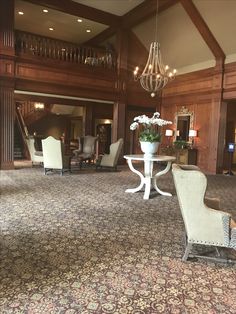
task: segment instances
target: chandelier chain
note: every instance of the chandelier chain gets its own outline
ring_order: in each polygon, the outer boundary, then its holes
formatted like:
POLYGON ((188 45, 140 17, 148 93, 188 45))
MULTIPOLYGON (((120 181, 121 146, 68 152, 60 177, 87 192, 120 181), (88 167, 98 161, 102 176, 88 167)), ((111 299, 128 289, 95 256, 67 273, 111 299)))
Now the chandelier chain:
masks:
POLYGON ((177 71, 175 69, 171 71, 168 65, 164 65, 162 61, 160 49, 160 45, 157 39, 158 27, 158 0, 157 1, 156 9, 155 28, 155 36, 154 41, 150 45, 149 54, 147 62, 141 75, 138 74, 139 68, 140 67, 136 67, 134 71, 134 79, 135 81, 139 80, 141 85, 146 91, 150 92, 153 98, 159 91, 165 87, 168 82, 174 79, 177 71))

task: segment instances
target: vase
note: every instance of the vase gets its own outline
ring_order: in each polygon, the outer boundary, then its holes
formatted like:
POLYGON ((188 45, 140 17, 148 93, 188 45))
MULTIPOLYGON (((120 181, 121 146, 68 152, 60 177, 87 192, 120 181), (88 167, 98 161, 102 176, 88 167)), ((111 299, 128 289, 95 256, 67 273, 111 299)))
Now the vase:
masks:
POLYGON ((144 156, 149 157, 155 154, 156 152, 157 154, 158 148, 160 143, 158 142, 150 142, 140 141, 140 143, 141 149, 144 154, 144 156))

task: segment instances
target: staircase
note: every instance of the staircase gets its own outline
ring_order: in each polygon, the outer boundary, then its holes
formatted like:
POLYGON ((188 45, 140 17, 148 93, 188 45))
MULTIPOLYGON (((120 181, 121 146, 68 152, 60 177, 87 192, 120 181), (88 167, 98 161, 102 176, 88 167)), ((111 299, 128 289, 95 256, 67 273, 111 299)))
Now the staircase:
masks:
POLYGON ((23 146, 22 137, 19 130, 18 124, 15 121, 14 130, 14 160, 17 160, 24 159, 24 151, 23 146))

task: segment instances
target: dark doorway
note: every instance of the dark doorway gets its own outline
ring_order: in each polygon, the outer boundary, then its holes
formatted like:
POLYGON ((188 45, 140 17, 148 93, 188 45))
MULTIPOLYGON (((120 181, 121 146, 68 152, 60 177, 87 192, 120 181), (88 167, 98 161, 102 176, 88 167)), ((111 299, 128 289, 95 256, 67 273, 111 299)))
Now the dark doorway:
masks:
POLYGON ((96 130, 96 134, 98 135, 99 139, 99 154, 103 154, 105 153, 109 154, 109 149, 111 142, 111 124, 98 124, 96 130))

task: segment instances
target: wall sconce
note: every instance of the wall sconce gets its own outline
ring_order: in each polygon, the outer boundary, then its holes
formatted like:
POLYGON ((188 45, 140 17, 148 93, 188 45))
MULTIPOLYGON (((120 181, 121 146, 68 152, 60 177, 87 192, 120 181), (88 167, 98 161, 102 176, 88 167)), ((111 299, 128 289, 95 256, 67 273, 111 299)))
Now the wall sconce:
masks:
POLYGON ((178 130, 176 130, 176 136, 177 138, 180 134, 180 131, 178 130))
POLYGON ((189 132, 189 137, 191 141, 191 148, 193 148, 194 142, 194 137, 198 136, 197 135, 197 131, 193 129, 190 129, 189 132))
POLYGON ((166 129, 165 134, 166 137, 167 135, 168 139, 168 146, 166 147, 170 147, 170 139, 173 135, 173 130, 169 129, 166 129))
POLYGON ((38 111, 43 110, 44 110, 44 103, 36 102, 34 104, 34 109, 38 111))

